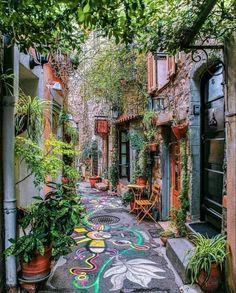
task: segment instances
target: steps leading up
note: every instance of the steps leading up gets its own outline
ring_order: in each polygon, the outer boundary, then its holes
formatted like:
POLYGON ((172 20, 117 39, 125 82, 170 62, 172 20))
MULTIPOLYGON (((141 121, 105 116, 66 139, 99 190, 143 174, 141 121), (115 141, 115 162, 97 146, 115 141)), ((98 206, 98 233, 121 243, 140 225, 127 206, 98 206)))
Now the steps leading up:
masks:
POLYGON ((189 282, 186 276, 186 269, 189 257, 187 253, 188 251, 193 249, 194 245, 189 241, 185 238, 174 238, 172 239, 168 239, 166 249, 166 254, 175 269, 185 284, 188 284, 189 282))

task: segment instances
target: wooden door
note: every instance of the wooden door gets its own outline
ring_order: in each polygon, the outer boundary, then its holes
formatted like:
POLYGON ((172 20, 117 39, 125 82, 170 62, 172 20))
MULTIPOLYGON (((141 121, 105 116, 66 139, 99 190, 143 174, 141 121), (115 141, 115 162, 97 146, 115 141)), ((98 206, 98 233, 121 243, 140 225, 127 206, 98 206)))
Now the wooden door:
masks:
POLYGON ((224 172, 223 168, 224 162, 225 133, 224 114, 224 99, 223 82, 222 65, 211 69, 211 74, 207 73, 203 78, 202 83, 202 129, 201 136, 202 140, 201 147, 202 145, 201 154, 202 161, 201 172, 201 194, 202 198, 201 205, 201 212, 202 220, 206 220, 220 230, 222 221, 222 208, 223 188, 224 172))
POLYGON ((180 208, 179 198, 181 186, 181 175, 180 148, 180 144, 181 143, 177 142, 171 145, 171 191, 171 208, 180 208))

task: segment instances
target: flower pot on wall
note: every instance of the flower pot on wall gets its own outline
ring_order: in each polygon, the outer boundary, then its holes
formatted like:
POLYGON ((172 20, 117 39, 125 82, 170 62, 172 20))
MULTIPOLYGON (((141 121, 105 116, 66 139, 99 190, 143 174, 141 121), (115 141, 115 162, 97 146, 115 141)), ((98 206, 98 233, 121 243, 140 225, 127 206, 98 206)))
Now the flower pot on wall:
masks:
POLYGON ((156 152, 157 150, 158 144, 156 143, 151 143, 153 144, 149 144, 148 147, 150 152, 156 152))
POLYGON ((22 278, 28 280, 35 280, 40 279, 45 277, 49 274, 50 270, 51 260, 50 261, 52 249, 51 247, 46 247, 45 250, 45 254, 41 255, 37 252, 34 257, 31 261, 27 263, 21 262, 21 268, 22 278))
POLYGON ((188 125, 189 124, 185 123, 183 124, 176 124, 175 126, 175 124, 171 126, 172 131, 174 135, 178 140, 184 137, 185 137, 187 131, 188 125))
POLYGON ((209 275, 205 272, 206 271, 201 270, 198 276, 198 283, 203 290, 207 292, 215 292, 219 287, 221 283, 221 275, 219 267, 216 263, 214 263, 211 265, 211 269, 209 275))

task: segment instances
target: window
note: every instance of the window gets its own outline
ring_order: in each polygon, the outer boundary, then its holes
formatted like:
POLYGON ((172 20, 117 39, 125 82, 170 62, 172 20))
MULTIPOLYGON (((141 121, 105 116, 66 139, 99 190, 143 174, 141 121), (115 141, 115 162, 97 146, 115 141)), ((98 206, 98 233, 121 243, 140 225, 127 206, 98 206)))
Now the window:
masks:
POLYGON ((126 130, 121 130, 119 136, 119 170, 120 178, 127 178, 128 182, 129 180, 130 170, 129 150, 129 146, 128 131, 126 130))
POLYGON ((168 83, 171 78, 175 75, 176 71, 176 60, 175 56, 168 56, 164 53, 163 52, 159 52, 155 53, 155 57, 151 52, 148 55, 147 59, 148 75, 148 93, 150 94, 155 92, 155 91, 160 89, 168 83))

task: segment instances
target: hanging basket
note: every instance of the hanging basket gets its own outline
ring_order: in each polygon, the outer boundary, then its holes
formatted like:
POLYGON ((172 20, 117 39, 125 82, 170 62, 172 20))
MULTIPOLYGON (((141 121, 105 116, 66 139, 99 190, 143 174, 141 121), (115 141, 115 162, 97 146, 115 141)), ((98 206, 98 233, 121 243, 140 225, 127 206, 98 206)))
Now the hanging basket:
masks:
POLYGON ((172 131, 174 135, 178 140, 183 138, 183 136, 184 138, 187 132, 188 126, 188 124, 186 123, 182 124, 176 124, 175 126, 175 124, 171 126, 172 131))

